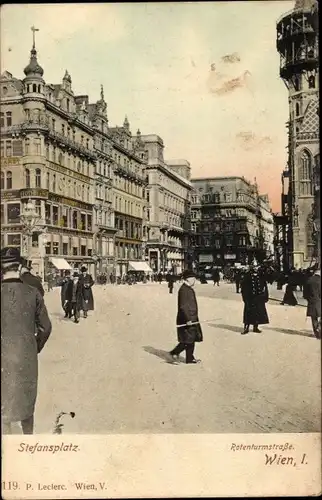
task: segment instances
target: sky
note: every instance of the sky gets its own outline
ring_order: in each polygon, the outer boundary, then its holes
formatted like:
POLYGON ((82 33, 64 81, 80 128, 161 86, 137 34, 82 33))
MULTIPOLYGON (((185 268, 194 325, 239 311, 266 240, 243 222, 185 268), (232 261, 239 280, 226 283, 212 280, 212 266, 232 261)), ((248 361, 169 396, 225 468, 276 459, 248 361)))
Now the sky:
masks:
POLYGON ((286 87, 279 77, 279 56, 276 50, 276 20, 294 7, 294 3, 286 0, 250 0, 242 2, 207 2, 59 4, 46 4, 4 5, 1 10, 1 72, 7 70, 18 78, 24 78, 23 69, 28 63, 32 40, 31 25, 37 27, 36 40, 38 61, 44 70, 44 78, 47 83, 60 83, 67 68, 71 75, 75 94, 89 95, 91 103, 100 99, 100 85, 103 84, 110 126, 122 125, 127 114, 133 135, 139 128, 142 134, 157 134, 164 140, 164 159, 187 159, 191 165, 192 177, 235 175, 244 176, 251 181, 257 180, 261 193, 268 193, 274 211, 280 210, 281 173, 287 162, 287 144, 288 96, 286 87))

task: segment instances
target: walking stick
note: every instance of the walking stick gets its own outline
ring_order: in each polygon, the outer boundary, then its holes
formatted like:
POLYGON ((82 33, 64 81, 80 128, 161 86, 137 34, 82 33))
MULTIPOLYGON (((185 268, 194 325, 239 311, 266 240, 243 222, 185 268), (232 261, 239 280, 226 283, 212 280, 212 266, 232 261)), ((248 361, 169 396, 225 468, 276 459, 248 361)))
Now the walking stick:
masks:
POLYGON ((187 324, 175 325, 178 327, 176 328, 181 328, 181 327, 197 325, 197 324, 210 323, 215 321, 222 320, 222 318, 216 318, 214 319, 202 321, 193 322, 190 324, 185 323, 187 324))

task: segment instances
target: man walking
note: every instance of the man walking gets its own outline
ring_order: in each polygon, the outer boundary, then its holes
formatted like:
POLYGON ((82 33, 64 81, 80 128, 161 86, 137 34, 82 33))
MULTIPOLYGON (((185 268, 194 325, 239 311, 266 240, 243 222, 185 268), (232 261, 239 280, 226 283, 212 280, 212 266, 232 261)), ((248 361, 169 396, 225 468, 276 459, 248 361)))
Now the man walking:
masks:
POLYGON ((12 423, 21 422, 23 434, 33 434, 34 426, 34 412, 37 395, 38 373, 38 355, 46 343, 51 332, 52 327, 44 301, 37 288, 29 285, 22 281, 20 271, 22 261, 19 250, 15 248, 6 247, 1 250, 1 272, 2 276, 1 289, 1 394, 2 420, 2 429, 4 434, 12 434, 12 423))
POLYGON ((83 294, 84 298, 82 307, 84 318, 87 318, 88 311, 90 310, 94 310, 94 301, 93 297, 92 286, 94 285, 94 281, 91 275, 87 272, 87 268, 85 266, 81 267, 81 274, 82 272, 81 280, 83 284, 84 289, 83 294))
POLYGON ((181 352, 186 351, 186 364, 195 364, 201 361, 194 358, 195 342, 203 342, 203 336, 198 316, 198 307, 196 297, 193 288, 195 284, 195 274, 191 271, 184 271, 183 276, 184 282, 180 288, 178 293, 177 334, 179 343, 170 353, 172 361, 179 357, 181 352))
POLYGON ((313 332, 317 339, 321 339, 321 282, 320 269, 316 269, 313 275, 307 281, 304 286, 303 293, 303 297, 308 301, 307 308, 307 317, 311 317, 313 332))
POLYGON ((218 269, 216 268, 214 268, 212 272, 212 275, 214 287, 215 285, 219 286, 220 282, 220 274, 218 269))
POLYGON ((83 280, 79 280, 79 275, 76 271, 73 274, 73 279, 69 280, 66 290, 65 306, 67 311, 68 317, 71 318, 74 316, 74 322, 79 324, 80 311, 83 307, 84 300, 84 291, 83 280))
POLYGON ((173 290, 175 281, 176 281, 176 277, 175 277, 173 272, 171 270, 166 277, 168 284, 169 294, 173 294, 173 290))
POLYGON ((267 284, 263 276, 259 272, 258 266, 253 265, 248 273, 245 274, 242 283, 241 291, 244 304, 244 312, 243 316, 244 328, 242 334, 248 334, 250 325, 253 325, 253 333, 262 333, 259 329, 259 324, 268 324, 269 322, 265 304, 268 302, 268 289, 267 284))
POLYGON ((67 269, 64 273, 64 278, 62 282, 61 283, 61 304, 63 309, 65 313, 65 318, 67 318, 69 313, 68 308, 67 306, 66 308, 66 300, 67 300, 66 296, 68 285, 68 284, 71 280, 70 271, 68 270, 67 269))

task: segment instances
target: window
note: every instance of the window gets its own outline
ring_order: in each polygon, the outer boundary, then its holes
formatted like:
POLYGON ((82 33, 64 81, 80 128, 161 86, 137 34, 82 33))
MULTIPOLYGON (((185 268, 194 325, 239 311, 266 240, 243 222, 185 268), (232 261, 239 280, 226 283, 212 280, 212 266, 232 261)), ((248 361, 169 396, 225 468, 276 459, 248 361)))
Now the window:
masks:
POLYGON ((14 157, 23 156, 23 141, 20 139, 16 140, 13 140, 13 155, 14 157))
POLYGON ((41 171, 40 169, 36 169, 35 174, 35 184, 37 188, 40 188, 41 186, 41 171))
POLYGON ((4 149, 4 141, 1 141, 1 157, 4 157, 5 156, 4 149))
POLYGON ((45 203, 45 220, 46 224, 51 225, 51 205, 49 203, 45 203))
POLYGON ((53 219, 53 225, 56 225, 56 227, 59 223, 59 218, 58 214, 59 214, 58 206, 54 206, 52 207, 53 219))
POLYGON ((312 163, 310 155, 307 151, 303 151, 300 158, 299 175, 300 187, 299 189, 300 195, 312 195, 312 163))
POLYGON ((316 76, 313 75, 309 76, 308 81, 308 85, 310 89, 313 88, 314 90, 315 86, 315 77, 316 76))
POLYGON ((37 155, 40 155, 41 153, 41 140, 37 138, 37 139, 34 140, 35 147, 35 151, 37 155))
POLYGON ((21 245, 21 236, 18 232, 18 234, 8 234, 7 238, 7 242, 8 246, 18 247, 18 249, 21 245))
POLYGON ((49 242, 47 242, 45 249, 45 251, 46 255, 50 255, 51 253, 51 243, 49 242))
POLYGON ((5 189, 5 177, 4 172, 1 172, 1 188, 2 190, 5 189))
POLYGON ((6 112, 6 124, 8 127, 12 125, 12 112, 6 112))
POLYGON ((63 166, 64 164, 64 157, 62 153, 59 153, 59 161, 58 159, 59 164, 63 166))
POLYGON ((72 216, 72 227, 73 229, 77 229, 78 223, 78 215, 76 210, 74 210, 72 216))
POLYGON ((7 206, 7 222, 8 224, 13 223, 20 223, 20 203, 8 203, 7 206))
POLYGON ((76 256, 78 255, 78 247, 73 247, 73 255, 76 256))
POLYGON ((59 253, 59 243, 57 242, 53 242, 53 255, 58 255, 59 253))
POLYGON ((86 229, 86 214, 81 213, 81 229, 84 230, 86 229))
POLYGON ((63 123, 61 127, 62 131, 62 135, 65 135, 65 126, 63 123))
POLYGON ((56 190, 56 174, 53 174, 53 182, 52 189, 54 193, 56 190))
POLYGON ((30 171, 29 169, 25 169, 25 182, 26 188, 30 188, 30 171))
POLYGON ((49 191, 50 187, 50 174, 51 173, 47 172, 46 177, 46 189, 48 189, 49 191))
POLYGON ((1 204, 1 224, 4 224, 5 222, 5 217, 4 206, 5 205, 1 204))
POLYGON ((86 245, 81 245, 81 256, 86 256, 86 245))
POLYGON ((62 246, 63 255, 68 255, 68 243, 63 243, 62 246))
POLYGON ((300 114, 300 107, 299 103, 296 103, 296 116, 299 116, 300 114))
POLYGON ((11 140, 7 140, 6 143, 6 155, 7 157, 11 157, 12 155, 12 142, 11 140))
POLYGON ((70 100, 68 99, 66 100, 66 104, 67 112, 71 111, 70 110, 70 100))
POLYGON ((55 130, 55 119, 52 119, 52 129, 55 130))
POLYGON ((91 215, 87 215, 87 231, 91 231, 92 229, 92 217, 91 215))
POLYGON ((9 171, 7 173, 6 185, 6 189, 12 189, 12 173, 13 172, 9 171))
POLYGON ((38 215, 41 216, 41 202, 40 200, 36 200, 35 203, 35 209, 38 215))
POLYGON ((5 125, 4 114, 2 111, 0 114, 0 125, 2 129, 5 125))
POLYGON ((32 85, 32 90, 33 92, 37 92, 37 85, 35 84, 32 85))

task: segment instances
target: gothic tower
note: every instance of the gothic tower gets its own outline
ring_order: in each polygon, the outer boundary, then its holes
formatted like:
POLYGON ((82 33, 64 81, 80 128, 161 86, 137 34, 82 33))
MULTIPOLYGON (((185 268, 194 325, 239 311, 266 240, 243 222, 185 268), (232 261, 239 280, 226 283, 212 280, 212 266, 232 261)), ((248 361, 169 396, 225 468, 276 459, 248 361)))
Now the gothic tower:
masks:
POLYGON ((319 152, 319 121, 318 110, 319 78, 318 74, 319 68, 317 6, 317 0, 297 0, 294 9, 284 15, 277 23, 277 49, 280 55, 280 75, 287 87, 289 100, 288 143, 288 165, 283 175, 288 178, 288 194, 284 199, 285 204, 284 213, 288 216, 289 230, 289 238, 290 264, 299 267, 309 267, 314 259, 316 251, 314 241, 313 218, 314 188, 314 168, 319 152))

